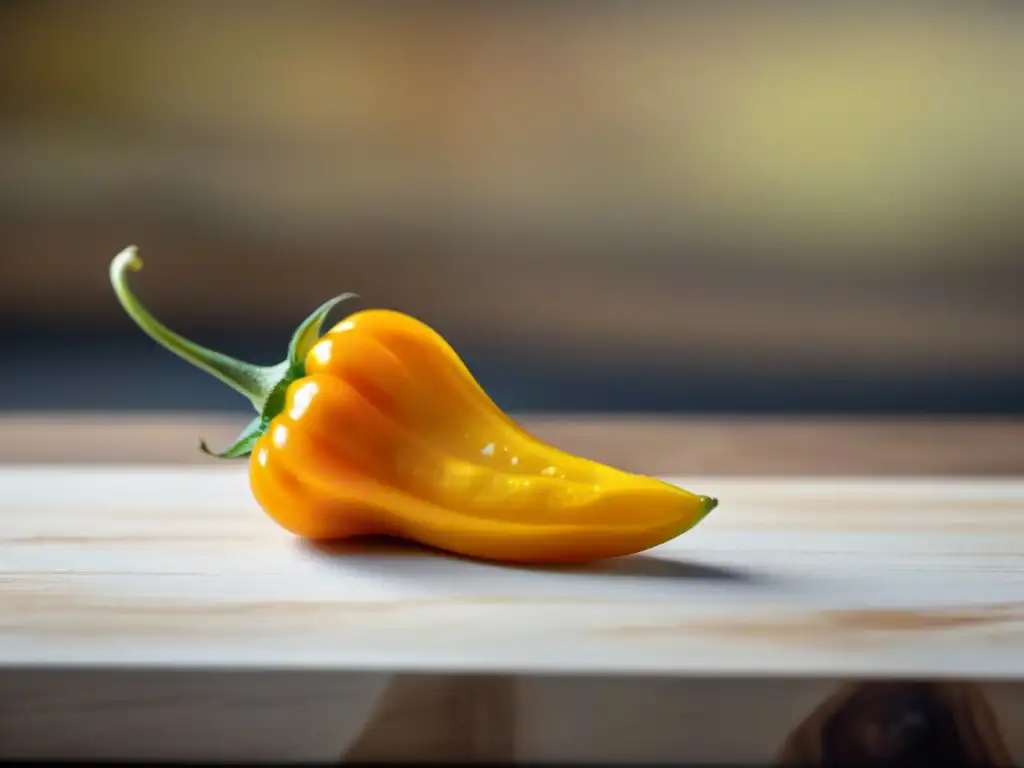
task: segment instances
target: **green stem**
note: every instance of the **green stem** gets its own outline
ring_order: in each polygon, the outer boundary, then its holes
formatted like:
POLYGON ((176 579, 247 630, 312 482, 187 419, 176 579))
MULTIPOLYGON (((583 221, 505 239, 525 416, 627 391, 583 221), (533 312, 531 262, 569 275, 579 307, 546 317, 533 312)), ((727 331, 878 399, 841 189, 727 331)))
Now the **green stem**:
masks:
POLYGON ((331 310, 340 303, 357 295, 342 294, 325 302, 302 322, 293 334, 286 359, 274 366, 260 366, 232 358, 199 345, 170 330, 150 314, 127 286, 127 271, 139 271, 143 265, 135 246, 130 246, 114 258, 110 266, 110 279, 120 304, 141 329, 154 340, 174 354, 215 377, 249 399, 259 415, 247 426, 231 446, 218 453, 211 451, 205 442, 200 442, 200 451, 223 458, 239 458, 249 455, 256 441, 272 420, 284 407, 287 391, 291 383, 305 376, 305 358, 319 339, 323 323, 331 310))
POLYGON ((128 286, 127 272, 140 270, 143 264, 135 246, 129 246, 114 258, 110 266, 110 279, 119 302, 128 314, 144 332, 161 345, 177 356, 212 375, 247 398, 257 411, 261 413, 271 392, 283 375, 279 366, 265 367, 235 359, 192 342, 169 329, 149 313, 128 286))

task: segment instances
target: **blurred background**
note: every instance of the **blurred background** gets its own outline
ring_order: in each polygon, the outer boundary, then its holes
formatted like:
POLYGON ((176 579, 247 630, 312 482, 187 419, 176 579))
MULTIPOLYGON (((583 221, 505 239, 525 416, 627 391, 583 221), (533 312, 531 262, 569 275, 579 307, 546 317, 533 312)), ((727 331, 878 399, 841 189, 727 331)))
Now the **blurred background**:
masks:
POLYGON ((122 313, 106 280, 109 259, 134 242, 148 265, 132 284, 155 314, 196 340, 260 362, 280 360, 292 328, 327 297, 347 290, 362 294, 357 307, 391 307, 416 315, 446 335, 499 404, 512 411, 1019 413, 1024 411, 1024 343, 1020 339, 1024 203, 1024 13, 1016 4, 842 5, 655 3, 349 3, 324 0, 176 2, 0 0, 0 409, 16 410, 247 410, 246 401, 151 343, 122 313))

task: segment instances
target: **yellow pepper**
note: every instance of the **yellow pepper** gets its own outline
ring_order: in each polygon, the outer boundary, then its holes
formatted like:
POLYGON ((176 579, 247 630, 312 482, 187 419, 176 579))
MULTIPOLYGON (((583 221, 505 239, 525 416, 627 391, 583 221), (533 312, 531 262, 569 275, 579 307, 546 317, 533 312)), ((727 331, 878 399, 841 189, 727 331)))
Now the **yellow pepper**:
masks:
POLYGON ((201 442, 203 451, 223 458, 249 457, 249 485, 259 505, 276 523, 297 536, 322 540, 373 534, 400 537, 460 555, 508 562, 573 563, 632 554, 673 539, 696 525, 718 502, 656 479, 634 474, 568 454, 527 433, 489 398, 451 347, 435 331, 414 318, 395 311, 370 310, 354 313, 320 336, 326 314, 353 294, 340 295, 319 307, 294 333, 286 360, 275 366, 256 366, 208 350, 176 334, 148 313, 127 286, 126 271, 142 268, 136 249, 131 246, 112 260, 109 277, 122 307, 148 335, 173 353, 203 369, 248 398, 258 414, 231 447, 214 454, 201 442))

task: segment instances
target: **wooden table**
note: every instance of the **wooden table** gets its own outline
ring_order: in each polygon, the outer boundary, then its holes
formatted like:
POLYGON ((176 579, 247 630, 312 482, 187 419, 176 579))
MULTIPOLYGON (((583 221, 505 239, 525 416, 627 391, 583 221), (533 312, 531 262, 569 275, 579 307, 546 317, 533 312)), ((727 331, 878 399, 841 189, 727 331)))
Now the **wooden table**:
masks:
POLYGON ((722 507, 691 533, 644 555, 575 570, 503 568, 391 544, 310 547, 285 536, 258 511, 245 489, 244 466, 213 464, 193 452, 197 434, 221 442, 239 427, 236 418, 54 418, 0 420, 0 665, 0 757, 334 760, 818 761, 893 741, 894 723, 942 722, 949 744, 991 764, 1024 759, 1024 421, 947 421, 527 419, 530 429, 564 447, 629 468, 665 475, 722 499, 722 507))

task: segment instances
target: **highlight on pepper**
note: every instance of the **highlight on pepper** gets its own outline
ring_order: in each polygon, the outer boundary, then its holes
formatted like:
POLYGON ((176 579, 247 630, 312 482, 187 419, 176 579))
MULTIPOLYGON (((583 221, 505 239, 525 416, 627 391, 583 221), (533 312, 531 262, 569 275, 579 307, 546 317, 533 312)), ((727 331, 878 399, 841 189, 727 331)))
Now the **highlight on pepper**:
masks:
POLYGON ((128 287, 127 274, 143 267, 134 245, 117 254, 110 266, 110 280, 121 306, 144 332, 171 352, 213 376, 248 399, 257 414, 232 445, 214 452, 201 440, 200 449, 216 458, 248 458, 250 488, 258 504, 279 526, 300 537, 324 541, 373 534, 399 537, 455 554, 503 562, 569 564, 633 554, 664 543, 691 529, 718 505, 716 499, 687 491, 658 479, 630 473, 561 451, 528 433, 493 402, 447 342, 425 323, 394 310, 358 310, 321 334, 328 312, 355 294, 342 294, 323 303, 294 331, 285 360, 274 366, 261 366, 231 358, 185 339, 152 317, 128 287))

